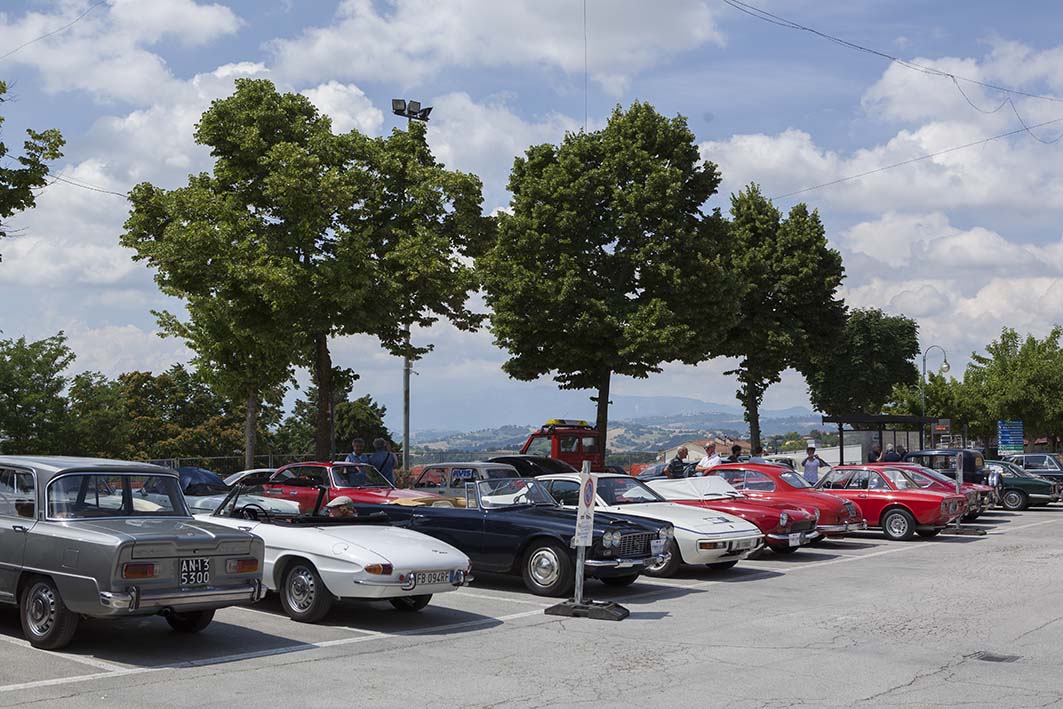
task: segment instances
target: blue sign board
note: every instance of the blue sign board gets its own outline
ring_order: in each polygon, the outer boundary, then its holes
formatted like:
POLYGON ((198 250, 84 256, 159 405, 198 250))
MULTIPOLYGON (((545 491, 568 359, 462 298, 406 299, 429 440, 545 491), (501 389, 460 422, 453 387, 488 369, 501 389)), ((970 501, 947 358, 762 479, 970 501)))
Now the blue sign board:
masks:
POLYGON ((1024 439, 1023 422, 1020 420, 998 420, 997 424, 998 430, 998 451, 1000 455, 1013 454, 1020 454, 1024 452, 1024 439))

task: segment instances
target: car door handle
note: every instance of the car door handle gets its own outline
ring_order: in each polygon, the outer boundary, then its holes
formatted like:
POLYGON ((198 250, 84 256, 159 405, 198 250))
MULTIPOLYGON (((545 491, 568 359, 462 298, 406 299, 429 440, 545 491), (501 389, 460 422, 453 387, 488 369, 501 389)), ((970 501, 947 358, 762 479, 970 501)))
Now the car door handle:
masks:
POLYGON ((413 513, 412 516, 413 519, 426 519, 427 515, 419 513, 413 513))
POLYGON ((238 530, 239 529, 246 532, 250 532, 253 528, 254 527, 248 526, 238 526, 238 530))
POLYGON ((28 527, 21 525, 13 525, 11 529, 15 532, 24 533, 28 533, 28 527))
POLYGON ((856 496, 860 499, 864 499, 868 498, 868 495, 864 493, 861 493, 856 496))

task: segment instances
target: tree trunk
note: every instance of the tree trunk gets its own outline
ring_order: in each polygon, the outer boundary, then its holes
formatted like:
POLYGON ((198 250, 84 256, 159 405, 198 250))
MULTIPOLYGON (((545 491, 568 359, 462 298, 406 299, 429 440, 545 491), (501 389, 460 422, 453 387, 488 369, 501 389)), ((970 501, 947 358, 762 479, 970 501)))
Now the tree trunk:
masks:
POLYGON ((255 449, 257 440, 257 418, 259 405, 257 387, 251 385, 248 390, 248 396, 246 402, 246 409, 244 430, 245 438, 245 469, 250 469, 254 468, 255 449))
POLYGON ((600 444, 604 456, 607 441, 609 396, 611 379, 611 371, 606 371, 602 376, 599 383, 596 405, 596 429, 600 435, 600 444))
POLYGON ((754 451, 761 446, 760 436, 759 415, 759 398, 757 395, 756 389, 750 382, 744 385, 746 415, 750 428, 750 433, 751 451, 754 451))
POLYGON ((329 459, 331 447, 331 408, 332 386, 331 378, 332 366, 327 337, 323 332, 314 335, 315 352, 314 367, 314 378, 318 396, 315 421, 315 460, 324 461, 329 459))

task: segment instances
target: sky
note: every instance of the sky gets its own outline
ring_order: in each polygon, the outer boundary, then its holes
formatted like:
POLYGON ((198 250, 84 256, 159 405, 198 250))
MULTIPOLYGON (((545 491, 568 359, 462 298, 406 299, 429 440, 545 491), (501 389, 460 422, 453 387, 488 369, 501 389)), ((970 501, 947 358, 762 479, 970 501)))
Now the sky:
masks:
MULTIPOLYGON (((477 173, 484 182, 485 212, 507 207, 506 181, 514 156, 584 126, 600 127, 615 106, 649 100, 662 114, 687 116, 704 158, 720 166, 724 184, 706 206, 728 209, 730 195, 754 180, 785 211, 801 200, 821 212, 831 244, 843 254, 847 274, 841 294, 851 307, 876 307, 917 320, 922 344, 944 347, 955 375, 1006 326, 1041 336, 1063 320, 1063 122, 1022 130, 1063 116, 1063 45, 1058 36, 1063 6, 1033 0, 1014 6, 970 0, 869 0, 857 3, 761 0, 755 5, 789 20, 917 64, 923 71, 750 16, 719 0, 586 0, 586 46, 580 0, 2 0, 0 12, 0 77, 10 86, 2 138, 15 153, 27 128, 60 128, 68 143, 53 173, 83 185, 122 193, 143 180, 171 189, 212 164, 207 150, 192 141, 193 126, 212 100, 229 95, 236 77, 267 77, 284 90, 303 93, 333 119, 333 129, 379 135, 402 125, 388 110, 393 96, 433 105, 429 145, 448 167, 477 173), (792 196, 784 195, 1013 131, 1017 134, 792 196), (68 28, 16 49, 81 17, 68 28)), ((162 370, 191 356, 179 340, 159 338, 152 309, 183 313, 180 302, 159 294, 150 271, 117 243, 129 205, 119 196, 58 181, 41 191, 36 208, 7 222, 18 234, 0 242, 0 329, 5 337, 43 338, 63 330, 77 356, 73 371, 162 370)), ((463 333, 440 323, 413 335, 435 349, 415 366, 412 428, 468 429, 535 422, 540 411, 591 419, 590 392, 558 392, 550 378, 526 384, 507 379, 489 332, 463 333)), ((733 360, 716 359, 695 367, 670 364, 651 378, 615 380, 613 394, 734 402, 733 360)), ((401 428, 401 363, 368 337, 349 337, 332 342, 334 362, 359 372, 355 395, 369 394, 387 406, 389 426, 401 428)), ((808 405, 806 385, 794 371, 765 394, 765 409, 808 405)), ((932 370, 941 364, 937 349, 927 359, 932 370)))

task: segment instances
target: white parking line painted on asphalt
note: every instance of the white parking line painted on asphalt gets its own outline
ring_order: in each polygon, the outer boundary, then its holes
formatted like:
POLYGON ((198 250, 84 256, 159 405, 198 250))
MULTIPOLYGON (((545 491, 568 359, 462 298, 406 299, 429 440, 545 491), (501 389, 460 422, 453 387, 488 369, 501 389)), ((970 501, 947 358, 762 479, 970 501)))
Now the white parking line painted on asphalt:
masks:
POLYGON ((554 604, 538 602, 530 600, 508 597, 476 593, 462 590, 457 592, 459 597, 468 597, 505 602, 529 605, 535 605, 544 608, 554 604))
POLYGON ((1051 520, 1045 520, 1041 521, 1004 529, 995 529, 987 533, 993 535, 1004 534, 1011 531, 1015 531, 1047 524, 1055 523, 1062 520, 1057 519, 1053 519, 1051 520))
POLYGON ((23 639, 0 635, 0 641, 37 652, 93 667, 111 672, 128 669, 126 667, 90 656, 58 653, 33 647, 29 642, 23 639))

